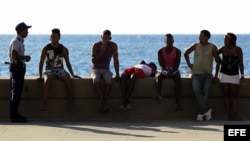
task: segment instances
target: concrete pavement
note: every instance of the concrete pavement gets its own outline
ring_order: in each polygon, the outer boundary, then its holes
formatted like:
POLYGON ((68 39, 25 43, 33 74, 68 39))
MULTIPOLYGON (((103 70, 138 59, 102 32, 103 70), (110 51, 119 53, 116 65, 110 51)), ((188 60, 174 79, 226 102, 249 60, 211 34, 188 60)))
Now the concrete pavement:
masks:
POLYGON ((23 123, 19 124, 15 123, 11 123, 8 121, 0 121, 0 141, 84 141, 82 140, 91 141, 154 141, 219 141, 223 141, 223 125, 228 124, 249 124, 250 120, 236 121, 221 120, 201 121, 180 120, 174 121, 175 120, 157 121, 123 121, 119 122, 93 121, 71 121, 73 122, 65 121, 30 121, 27 123, 23 123))

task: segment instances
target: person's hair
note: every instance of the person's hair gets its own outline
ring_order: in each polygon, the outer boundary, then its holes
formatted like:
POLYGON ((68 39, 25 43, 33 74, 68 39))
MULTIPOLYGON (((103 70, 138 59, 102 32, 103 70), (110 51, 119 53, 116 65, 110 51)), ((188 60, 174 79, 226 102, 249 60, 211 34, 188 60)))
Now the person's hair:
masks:
POLYGON ((106 35, 111 36, 111 31, 109 30, 104 30, 103 33, 103 35, 106 35))
POLYGON ((52 28, 52 33, 55 33, 59 35, 59 39, 61 35, 60 30, 61 29, 55 28, 53 30, 52 28))
POLYGON ((209 39, 210 39, 211 35, 211 33, 207 30, 201 30, 201 33, 203 33, 203 35, 209 39))
POLYGON ((173 34, 167 33, 169 34, 165 34, 165 37, 169 38, 167 37, 169 37, 173 39, 175 38, 171 35, 173 34))
POLYGON ((229 32, 229 34, 228 32, 226 36, 229 36, 230 41, 229 45, 234 45, 235 46, 236 45, 237 37, 235 34, 229 32))

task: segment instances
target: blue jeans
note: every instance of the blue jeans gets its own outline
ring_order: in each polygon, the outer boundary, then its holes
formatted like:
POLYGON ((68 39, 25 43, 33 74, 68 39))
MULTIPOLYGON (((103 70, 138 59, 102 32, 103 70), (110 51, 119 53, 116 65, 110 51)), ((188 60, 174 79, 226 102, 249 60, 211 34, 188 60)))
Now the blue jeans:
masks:
POLYGON ((198 106, 197 107, 197 114, 202 114, 202 115, 207 112, 210 108, 209 104, 208 106, 208 100, 207 102, 208 95, 210 91, 212 79, 212 75, 208 73, 205 73, 201 74, 192 74, 192 78, 191 76, 192 82, 193 92, 194 92, 197 102, 198 106))

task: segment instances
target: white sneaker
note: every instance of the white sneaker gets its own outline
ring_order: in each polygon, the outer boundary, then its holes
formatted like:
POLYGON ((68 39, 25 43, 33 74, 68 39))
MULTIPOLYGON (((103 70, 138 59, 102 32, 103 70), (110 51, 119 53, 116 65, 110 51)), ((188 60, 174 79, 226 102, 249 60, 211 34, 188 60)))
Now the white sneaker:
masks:
POLYGON ((132 110, 133 109, 132 104, 128 104, 128 106, 127 104, 125 108, 128 112, 128 110, 132 110))
POLYGON ((123 104, 121 105, 120 105, 119 109, 123 110, 124 112, 125 110, 125 108, 123 104))
POLYGON ((211 112, 212 114, 212 109, 211 108, 204 114, 205 116, 206 121, 207 120, 211 120, 212 117, 211 112))
POLYGON ((199 121, 203 121, 203 119, 204 115, 198 114, 197 117, 198 122, 199 121))

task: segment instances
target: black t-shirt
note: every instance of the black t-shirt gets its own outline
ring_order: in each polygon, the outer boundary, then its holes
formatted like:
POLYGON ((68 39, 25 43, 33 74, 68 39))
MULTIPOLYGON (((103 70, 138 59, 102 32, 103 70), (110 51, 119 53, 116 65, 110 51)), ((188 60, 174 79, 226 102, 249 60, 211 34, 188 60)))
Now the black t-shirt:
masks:
POLYGON ((55 48, 50 44, 49 43, 46 47, 46 70, 48 70, 56 68, 63 68, 63 45, 61 44, 57 45, 59 46, 55 48))

